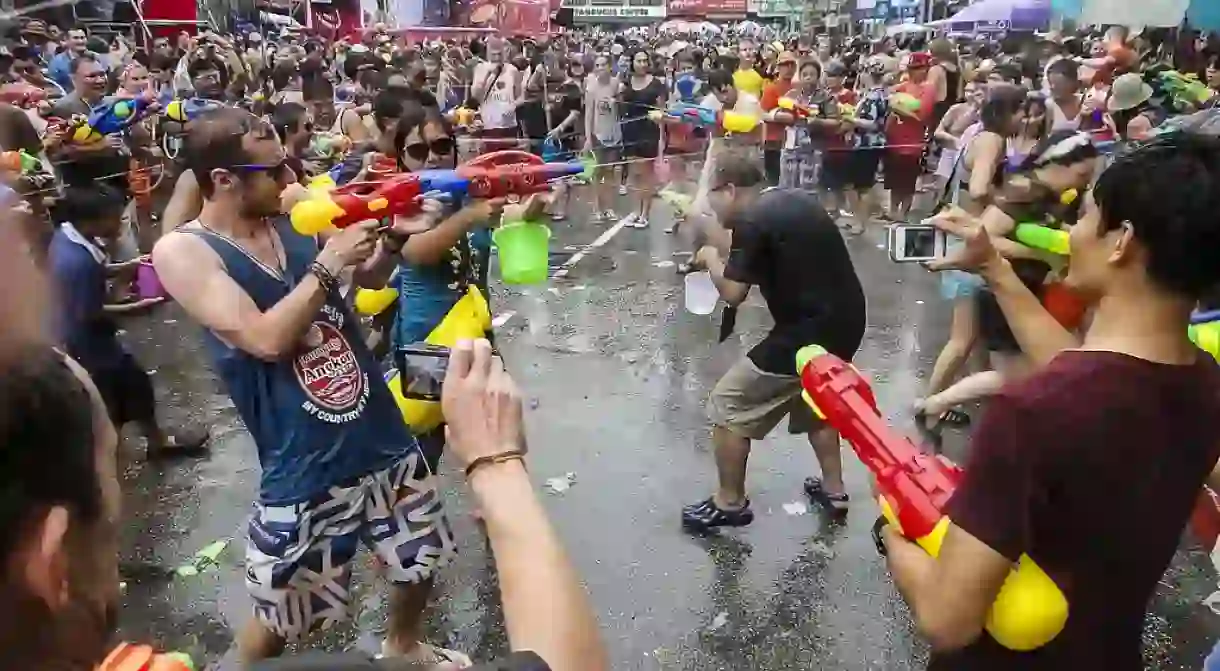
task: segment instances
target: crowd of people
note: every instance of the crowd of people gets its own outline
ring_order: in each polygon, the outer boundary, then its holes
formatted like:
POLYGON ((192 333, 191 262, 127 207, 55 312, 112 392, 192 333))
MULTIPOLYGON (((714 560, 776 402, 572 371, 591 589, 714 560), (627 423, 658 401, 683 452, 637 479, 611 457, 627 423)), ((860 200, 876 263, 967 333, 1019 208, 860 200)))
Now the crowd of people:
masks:
POLYGON ((802 401, 795 352, 813 342, 850 362, 866 334, 868 300, 849 251, 859 234, 928 214, 955 242, 930 264, 952 309, 950 336, 912 413, 930 449, 938 449, 943 426, 972 422, 962 404, 989 398, 973 432, 964 477, 946 512, 952 521, 937 559, 887 525, 879 546, 938 669, 1138 669, 1144 606, 1171 558, 1198 494, 1220 460, 1220 370, 1186 338, 1192 310, 1212 309, 1220 276, 1220 141, 1220 42, 1184 31, 1133 35, 1125 28, 997 39, 844 39, 760 32, 681 35, 572 31, 541 39, 432 39, 410 44, 381 26, 335 41, 296 31, 155 38, 145 48, 30 18, 14 29, 0 58, 0 149, 19 160, 5 172, 0 309, 0 526, 2 530, 0 668, 94 669, 111 647, 120 574, 116 533, 122 524, 116 429, 134 423, 152 459, 206 456, 209 436, 162 426, 148 375, 118 338, 120 318, 172 301, 203 330, 204 349, 257 447, 261 478, 246 541, 246 578, 254 609, 235 645, 251 668, 360 669, 406 661, 428 668, 471 668, 469 657, 422 640, 431 583, 459 549, 436 489, 442 452, 463 471, 494 552, 513 658, 477 668, 598 671, 609 666, 586 595, 528 481, 520 393, 488 340, 460 341, 452 350, 442 396, 445 425, 414 434, 381 378, 391 350, 423 341, 473 286, 490 297, 491 231, 503 218, 566 220, 581 197, 593 223, 647 228, 659 200, 677 211, 673 228, 694 253, 686 269, 707 270, 725 304, 736 307, 757 285, 776 325, 718 381, 707 403, 719 483, 711 497, 681 508, 682 526, 699 533, 754 521, 744 482, 750 448, 787 417, 789 432, 807 435, 821 470, 803 489, 836 518, 858 508, 844 488, 839 435, 802 401), (342 184, 456 165, 469 157, 516 147, 552 160, 592 156, 592 173, 526 199, 425 200, 417 215, 366 221, 311 237, 294 230, 285 217, 320 174, 342 184), (1033 555, 1072 602, 1064 633, 1032 654, 1005 649, 983 631, 989 609, 1016 559, 1033 555), (264 661, 349 614, 351 562, 361 544, 373 549, 391 594, 383 663, 345 655, 264 661), (99 107, 143 98, 154 111, 106 137, 79 141, 71 131, 99 107), (1013 227, 1034 220, 1070 230, 1070 260, 1018 244, 1013 227), (397 302, 370 321, 354 314, 352 288, 396 287, 397 302), (956 379, 976 349, 990 355, 987 369, 956 379), (152 271, 163 292, 143 296, 140 273, 152 271), (753 122, 728 129, 729 113, 753 122), (631 207, 620 219, 615 190, 631 207))

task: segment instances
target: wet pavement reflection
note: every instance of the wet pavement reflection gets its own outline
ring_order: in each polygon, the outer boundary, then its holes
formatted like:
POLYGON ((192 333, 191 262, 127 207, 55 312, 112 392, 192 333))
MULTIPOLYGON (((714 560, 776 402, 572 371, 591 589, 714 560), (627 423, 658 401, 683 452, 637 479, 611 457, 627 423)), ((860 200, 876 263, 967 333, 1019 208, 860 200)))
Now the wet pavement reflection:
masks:
MULTIPOLYGON (((869 501, 865 469, 853 458, 844 459, 853 508, 845 523, 833 523, 805 503, 800 483, 816 466, 805 439, 778 433, 754 446, 747 483, 757 516, 753 526, 700 539, 680 530, 679 508, 708 495, 716 477, 703 403, 720 374, 766 332, 770 318, 756 291, 742 307, 734 337, 717 345, 718 318, 691 315, 682 308, 682 282, 674 267, 690 251, 666 231, 667 207, 658 203, 650 229, 623 228, 595 249, 588 246, 603 234, 574 202, 572 221, 553 225, 552 260, 557 268, 577 252, 584 255, 561 279, 530 288, 492 287, 498 343, 525 395, 533 479, 592 597, 616 670, 921 669, 927 658, 869 536, 876 509, 869 501), (571 473, 567 490, 548 492, 545 482, 571 473)), ((258 468, 253 444, 203 357, 196 328, 173 306, 127 323, 125 336, 156 381, 162 410, 171 425, 207 425, 214 435, 212 457, 197 463, 162 465, 125 457, 124 559, 176 567, 216 539, 233 538, 219 565, 196 576, 132 580, 125 591, 121 627, 128 639, 155 640, 163 649, 187 651, 215 668, 231 668, 234 635, 250 616, 242 563, 244 523, 257 490, 258 468)), ((869 328, 856 365, 872 379, 879 403, 896 426, 910 426, 909 409, 946 334, 949 314, 932 277, 920 268, 889 263, 880 227, 848 243, 869 299, 869 328)), ((443 466, 446 499, 463 554, 438 580, 428 639, 485 660, 507 649, 495 573, 485 541, 469 513, 460 478, 443 466)), ((1146 629, 1149 669, 1199 669, 1205 652, 1220 635, 1220 618, 1200 604, 1217 583, 1204 552, 1186 541, 1152 606, 1146 629)), ((375 652, 384 633, 385 603, 366 556, 356 566, 353 625, 317 634, 310 645, 375 652)), ((965 445, 960 435, 946 436, 949 455, 960 458, 965 445)))

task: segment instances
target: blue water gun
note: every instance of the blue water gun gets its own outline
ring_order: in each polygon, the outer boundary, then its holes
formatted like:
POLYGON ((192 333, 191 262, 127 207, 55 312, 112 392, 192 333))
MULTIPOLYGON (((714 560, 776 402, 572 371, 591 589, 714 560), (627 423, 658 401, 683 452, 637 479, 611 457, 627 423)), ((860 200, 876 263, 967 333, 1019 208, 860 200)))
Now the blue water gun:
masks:
POLYGON ((70 136, 71 141, 81 144, 96 142, 105 136, 121 132, 143 118, 154 101, 152 97, 147 95, 142 97, 117 99, 102 103, 93 108, 85 120, 74 128, 70 136))
POLYGON ((689 123, 700 129, 719 129, 729 133, 748 133, 754 130, 760 123, 760 119, 749 115, 728 110, 717 110, 689 103, 678 102, 672 105, 665 110, 655 110, 649 113, 650 118, 658 121, 666 117, 672 118, 684 123, 689 123))
POLYGON ((183 100, 175 100, 166 105, 165 116, 173 121, 184 123, 194 120, 203 114, 225 106, 224 102, 202 98, 192 98, 183 100))
POLYGON ((689 74, 685 74, 678 77, 675 82, 675 89, 678 94, 680 100, 684 103, 694 103, 696 94, 701 83, 699 79, 693 75, 689 74))
POLYGON ((713 109, 700 106, 691 102, 676 102, 663 112, 668 116, 694 125, 701 128, 715 128, 718 124, 719 112, 713 109))

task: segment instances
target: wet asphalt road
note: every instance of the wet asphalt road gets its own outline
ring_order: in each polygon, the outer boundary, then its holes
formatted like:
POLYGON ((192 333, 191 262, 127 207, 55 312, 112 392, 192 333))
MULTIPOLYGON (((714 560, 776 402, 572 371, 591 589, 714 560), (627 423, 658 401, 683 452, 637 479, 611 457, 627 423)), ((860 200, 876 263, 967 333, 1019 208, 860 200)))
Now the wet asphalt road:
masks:
MULTIPOLYGON (((800 484, 816 467, 805 439, 778 433, 755 445, 747 483, 758 517, 751 527, 700 540, 680 531, 678 509, 709 494, 715 475, 703 402, 720 374, 766 332, 770 317, 756 293, 742 308, 735 338, 716 345, 718 319, 685 313, 675 264, 683 245, 664 231, 668 208, 658 202, 651 229, 618 229, 590 223, 577 197, 571 222, 556 224, 552 247, 556 267, 578 252, 585 252, 563 278, 526 290, 493 286, 493 313, 506 322, 497 330, 500 346, 526 397, 533 479, 591 595, 615 669, 719 670, 842 669, 921 669, 927 656, 868 536, 876 509, 868 500, 865 469, 852 457, 845 459, 849 491, 856 501, 845 525, 831 524, 813 508, 796 515, 784 504, 805 503, 800 484), (563 493, 548 493, 545 481, 572 473, 576 481, 563 493)), ((165 650, 185 650, 216 668, 231 668, 234 633, 250 617, 242 566, 244 520, 257 489, 258 468, 253 444, 203 358, 195 327, 173 306, 128 323, 126 337, 155 381, 169 425, 208 425, 214 436, 212 457, 192 464, 150 465, 137 458, 134 440, 126 443, 124 558, 175 567, 215 539, 234 538, 217 567, 191 578, 131 580, 121 610, 123 633, 130 639, 155 641, 165 650)), ((889 263, 879 227, 849 244, 869 299, 869 329, 856 363, 873 381, 880 405, 896 424, 908 425, 907 411, 947 334, 948 310, 924 270, 889 263)), ((506 643, 492 560, 470 516, 459 478, 445 468, 446 498, 463 554, 439 579, 429 639, 486 660, 504 651, 506 643)), ((1206 651, 1220 636, 1220 618, 1199 603, 1215 589, 1216 577, 1203 552, 1186 541, 1154 602, 1146 631, 1149 669, 1199 669, 1206 651)), ((354 625, 319 634, 313 645, 376 651, 386 608, 365 557, 357 567, 354 625)), ((949 436, 949 453, 959 455, 963 440, 949 436)))

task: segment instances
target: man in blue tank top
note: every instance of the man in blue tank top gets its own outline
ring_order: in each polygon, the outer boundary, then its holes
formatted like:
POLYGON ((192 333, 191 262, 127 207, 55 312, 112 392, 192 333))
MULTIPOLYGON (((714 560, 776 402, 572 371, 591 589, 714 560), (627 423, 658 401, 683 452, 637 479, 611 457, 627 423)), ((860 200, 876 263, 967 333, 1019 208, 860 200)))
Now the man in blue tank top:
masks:
POLYGON ((456 549, 430 472, 338 291, 338 275, 350 267, 358 285, 384 285, 401 247, 378 235, 377 222, 362 222, 319 240, 296 233, 279 215, 281 191, 295 178, 285 164, 286 154, 270 126, 243 111, 226 109, 197 121, 187 141, 187 161, 204 200, 199 218, 163 238, 154 251, 154 264, 168 292, 205 328, 204 343, 255 443, 262 469, 260 495, 248 528, 247 585, 254 599, 256 618, 242 631, 237 644, 244 663, 279 654, 285 644, 346 618, 350 603, 350 563, 359 544, 369 546, 385 564, 392 591, 385 653, 427 663, 469 663, 465 656, 421 643, 423 612, 434 572, 452 559, 456 549))

